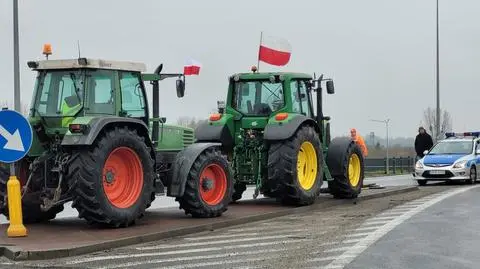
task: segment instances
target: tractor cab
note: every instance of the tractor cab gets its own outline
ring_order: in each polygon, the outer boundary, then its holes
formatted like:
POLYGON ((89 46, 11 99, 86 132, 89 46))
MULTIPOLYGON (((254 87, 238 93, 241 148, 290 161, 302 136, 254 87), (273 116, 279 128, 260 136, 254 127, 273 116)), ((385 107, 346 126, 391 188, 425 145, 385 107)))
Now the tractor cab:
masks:
MULTIPOLYGON (((254 66, 251 73, 241 73, 231 76, 229 80, 229 88, 226 105, 222 102, 218 110, 234 116, 233 129, 238 130, 242 129, 263 130, 269 124, 282 121, 287 120, 295 115, 302 115, 316 121, 320 125, 320 129, 329 129, 327 121, 330 118, 323 115, 322 104, 321 81, 327 80, 327 93, 334 94, 333 81, 328 79, 323 79, 323 76, 317 79, 308 74, 300 73, 284 73, 280 72, 258 73, 256 67, 254 66), (313 91, 317 93, 317 96, 312 95, 313 91)), ((210 122, 221 119, 221 114, 215 114, 210 117, 210 122)))

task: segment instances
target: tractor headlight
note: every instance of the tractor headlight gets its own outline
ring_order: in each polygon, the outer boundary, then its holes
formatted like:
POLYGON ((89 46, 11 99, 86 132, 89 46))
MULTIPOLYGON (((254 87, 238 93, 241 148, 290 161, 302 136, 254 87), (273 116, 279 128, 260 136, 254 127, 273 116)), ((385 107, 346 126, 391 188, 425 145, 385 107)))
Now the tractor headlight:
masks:
POLYGON ((423 169, 423 164, 419 161, 417 161, 415 165, 415 168, 418 169, 423 169))
POLYGON ((463 161, 460 161, 454 164, 453 168, 465 168, 467 161, 465 160, 461 160, 463 161))

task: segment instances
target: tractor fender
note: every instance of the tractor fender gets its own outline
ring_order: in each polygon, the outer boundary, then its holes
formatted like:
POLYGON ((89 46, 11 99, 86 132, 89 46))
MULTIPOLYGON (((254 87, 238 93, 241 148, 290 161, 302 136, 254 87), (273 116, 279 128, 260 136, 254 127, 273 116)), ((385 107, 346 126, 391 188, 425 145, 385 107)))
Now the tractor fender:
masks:
POLYGON ((207 149, 211 147, 219 147, 223 144, 219 143, 195 143, 190 145, 181 151, 177 153, 176 157, 171 169, 172 170, 171 175, 170 183, 167 188, 167 196, 174 197, 179 197, 183 196, 185 189, 185 185, 187 181, 191 168, 193 164, 201 153, 207 149))
MULTIPOLYGON (((102 130, 106 128, 117 126, 128 126, 134 130, 136 130, 141 136, 145 137, 145 142, 153 149, 151 140, 149 135, 148 128, 144 122, 138 119, 121 117, 107 116, 109 117, 101 117, 95 118, 89 121, 87 125, 88 125, 86 132, 83 134, 71 134, 69 131, 64 137, 61 144, 63 146, 81 146, 92 145, 102 130)), ((73 124, 77 123, 74 120, 73 124)))
MULTIPOLYGON (((349 153, 349 149, 355 142, 351 138, 347 137, 338 137, 333 139, 332 139, 328 148, 326 159, 326 163, 329 170, 332 176, 339 176, 344 174, 344 161, 349 153)), ((363 158, 363 155, 358 157, 363 158)))
POLYGON ((272 124, 268 124, 265 129, 264 134, 264 140, 284 140, 292 137, 301 125, 306 124, 312 125, 315 129, 318 134, 320 131, 318 124, 314 120, 303 115, 298 115, 294 117, 294 118, 287 122, 280 122, 272 124))
POLYGON ((220 142, 223 146, 228 148, 233 147, 234 140, 230 131, 226 124, 220 125, 212 125, 208 122, 202 122, 195 130, 195 137, 197 141, 202 142, 220 142))

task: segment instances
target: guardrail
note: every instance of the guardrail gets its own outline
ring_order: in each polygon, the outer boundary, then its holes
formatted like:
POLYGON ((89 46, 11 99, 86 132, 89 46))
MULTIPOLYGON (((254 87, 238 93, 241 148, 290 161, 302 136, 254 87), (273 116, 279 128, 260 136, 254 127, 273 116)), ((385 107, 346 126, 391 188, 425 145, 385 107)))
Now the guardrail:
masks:
MULTIPOLYGON (((415 163, 415 157, 389 157, 389 169, 390 174, 401 174, 413 172, 415 163)), ((368 158, 368 156, 365 160, 365 171, 368 173, 383 173, 387 174, 386 158, 368 158)))

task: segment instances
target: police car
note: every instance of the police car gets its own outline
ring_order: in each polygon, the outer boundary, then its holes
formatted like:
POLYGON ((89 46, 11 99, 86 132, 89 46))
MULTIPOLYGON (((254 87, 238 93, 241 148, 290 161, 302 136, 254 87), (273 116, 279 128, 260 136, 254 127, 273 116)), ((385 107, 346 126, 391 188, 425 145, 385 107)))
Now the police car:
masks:
POLYGON ((429 151, 425 151, 425 156, 416 162, 415 167, 414 178, 421 186, 425 185, 429 181, 461 181, 472 184, 475 184, 480 172, 480 141, 480 132, 469 132, 465 133, 446 133, 446 139, 440 141, 433 146, 429 151))

